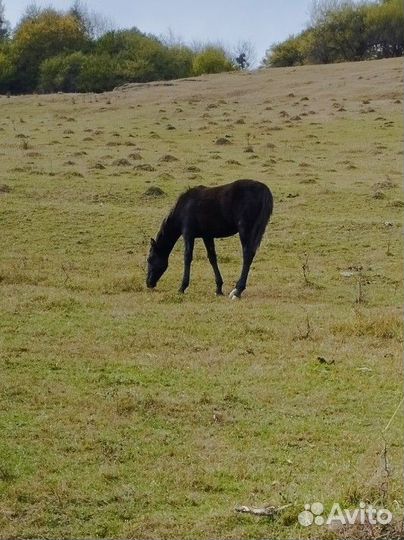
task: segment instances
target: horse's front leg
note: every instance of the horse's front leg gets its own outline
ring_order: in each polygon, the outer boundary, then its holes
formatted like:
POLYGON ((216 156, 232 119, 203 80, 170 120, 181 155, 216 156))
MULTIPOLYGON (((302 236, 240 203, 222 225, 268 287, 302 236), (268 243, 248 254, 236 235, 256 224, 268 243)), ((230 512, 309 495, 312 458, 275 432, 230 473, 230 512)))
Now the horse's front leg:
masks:
POLYGON ((185 245, 184 254, 184 272, 182 282, 179 291, 184 293, 188 286, 190 281, 190 270, 193 256, 194 242, 194 237, 184 236, 184 247, 185 245))
POLYGON ((243 264, 241 274, 239 280, 237 281, 235 289, 232 290, 229 296, 231 299, 235 299, 240 298, 242 293, 246 287, 247 279, 250 268, 255 255, 255 250, 251 246, 250 242, 244 243, 242 239, 243 259, 243 264))

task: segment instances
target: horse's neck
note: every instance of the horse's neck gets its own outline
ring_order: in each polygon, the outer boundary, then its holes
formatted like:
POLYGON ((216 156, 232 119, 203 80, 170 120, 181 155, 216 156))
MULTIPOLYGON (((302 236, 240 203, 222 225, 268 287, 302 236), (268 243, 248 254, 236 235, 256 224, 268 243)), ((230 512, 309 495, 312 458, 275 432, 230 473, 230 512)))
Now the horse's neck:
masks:
POLYGON ((159 251, 167 255, 168 256, 171 252, 174 246, 181 234, 181 228, 176 217, 174 213, 171 213, 164 221, 157 236, 156 241, 159 251))

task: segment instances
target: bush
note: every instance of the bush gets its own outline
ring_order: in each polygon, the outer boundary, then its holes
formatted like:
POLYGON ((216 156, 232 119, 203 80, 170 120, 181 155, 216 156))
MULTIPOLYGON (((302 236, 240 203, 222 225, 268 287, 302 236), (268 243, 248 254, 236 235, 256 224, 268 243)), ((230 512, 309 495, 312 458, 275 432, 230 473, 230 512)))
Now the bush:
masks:
POLYGON ((191 72, 193 55, 192 51, 186 47, 168 47, 152 36, 147 36, 135 29, 129 31, 109 32, 97 41, 96 53, 105 53, 116 57, 120 66, 122 75, 126 82, 143 82, 161 79, 170 79, 189 76, 191 72))
POLYGON ((39 87, 42 91, 49 92, 76 92, 79 86, 81 74, 87 57, 81 52, 76 52, 69 55, 60 55, 45 60, 40 67, 39 87))
POLYGON ((154 80, 175 78, 176 74, 169 62, 168 49, 156 40, 143 38, 138 41, 137 45, 132 47, 124 53, 119 54, 119 58, 125 60, 125 75, 128 81, 137 82, 145 82, 154 80))
POLYGON ((126 82, 121 68, 116 59, 106 54, 91 54, 85 56, 77 83, 77 90, 80 92, 100 92, 112 90, 115 87, 126 82))
POLYGON ((304 64, 305 56, 303 50, 303 41, 301 36, 291 36, 285 42, 274 44, 267 52, 266 58, 264 60, 264 65, 275 67, 284 67, 300 65, 304 64))
POLYGON ((40 74, 39 87, 42 91, 49 92, 61 91, 66 92, 101 92, 111 90, 125 81, 123 70, 116 59, 106 54, 85 54, 81 52, 77 52, 69 55, 61 55, 45 60, 40 67, 40 74))
POLYGON ((235 69, 233 64, 226 54, 224 50, 219 47, 208 47, 196 55, 193 61, 193 75, 210 74, 231 71, 235 69))
POLYGON ((192 75, 194 55, 190 48, 183 46, 166 47, 165 60, 165 67, 163 71, 163 79, 178 78, 185 78, 192 75))

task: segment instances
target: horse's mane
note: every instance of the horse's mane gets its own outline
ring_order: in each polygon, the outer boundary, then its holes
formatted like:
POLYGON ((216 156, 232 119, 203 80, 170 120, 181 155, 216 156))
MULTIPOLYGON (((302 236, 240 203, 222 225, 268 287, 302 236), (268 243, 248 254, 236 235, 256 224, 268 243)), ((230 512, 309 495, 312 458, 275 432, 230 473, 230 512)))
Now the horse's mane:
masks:
POLYGON ((199 186, 188 187, 179 195, 176 202, 169 212, 167 216, 163 220, 156 238, 156 242, 158 243, 162 241, 165 242, 166 238, 172 234, 174 234, 178 226, 177 217, 176 212, 181 206, 184 201, 190 193, 202 188, 206 189, 206 186, 198 185, 199 186))
POLYGON ((168 214, 163 220, 159 230, 156 237, 156 242, 159 243, 162 241, 164 242, 165 240, 170 234, 175 226, 175 213, 177 202, 171 209, 168 214))
POLYGON ((178 197, 175 203, 170 210, 168 214, 163 220, 161 225, 160 230, 165 229, 167 225, 169 225, 171 221, 175 218, 175 214, 178 208, 183 201, 189 193, 197 188, 205 187, 203 186, 193 186, 195 187, 188 186, 178 197))

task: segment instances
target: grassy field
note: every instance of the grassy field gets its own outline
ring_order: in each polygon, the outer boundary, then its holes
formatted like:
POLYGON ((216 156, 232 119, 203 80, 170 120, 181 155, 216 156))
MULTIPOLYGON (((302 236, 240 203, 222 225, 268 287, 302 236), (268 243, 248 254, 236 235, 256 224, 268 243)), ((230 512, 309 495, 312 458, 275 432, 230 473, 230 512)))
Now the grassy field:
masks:
MULTIPOLYGON (((331 538, 349 533, 316 526, 304 528, 296 520, 305 503, 320 501, 329 510, 334 501, 349 509, 364 501, 389 508, 399 518, 403 509, 403 410, 392 417, 402 397, 402 248, 402 102, 403 60, 397 59, 361 63, 281 69, 203 77, 169 83, 130 86, 102 95, 0 96, 0 538, 135 538, 148 539, 331 538), (201 242, 197 242, 190 289, 184 296, 177 293, 182 271, 181 241, 171 256, 169 269, 153 293, 145 288, 145 267, 149 241, 179 194, 189 186, 221 184, 239 178, 256 178, 270 185, 275 199, 274 215, 252 268, 248 288, 240 302, 214 296, 214 279, 201 242), (291 505, 271 519, 235 513, 239 506, 291 505)), ((240 249, 237 237, 216 242, 226 293, 232 289, 240 270, 240 249)))

